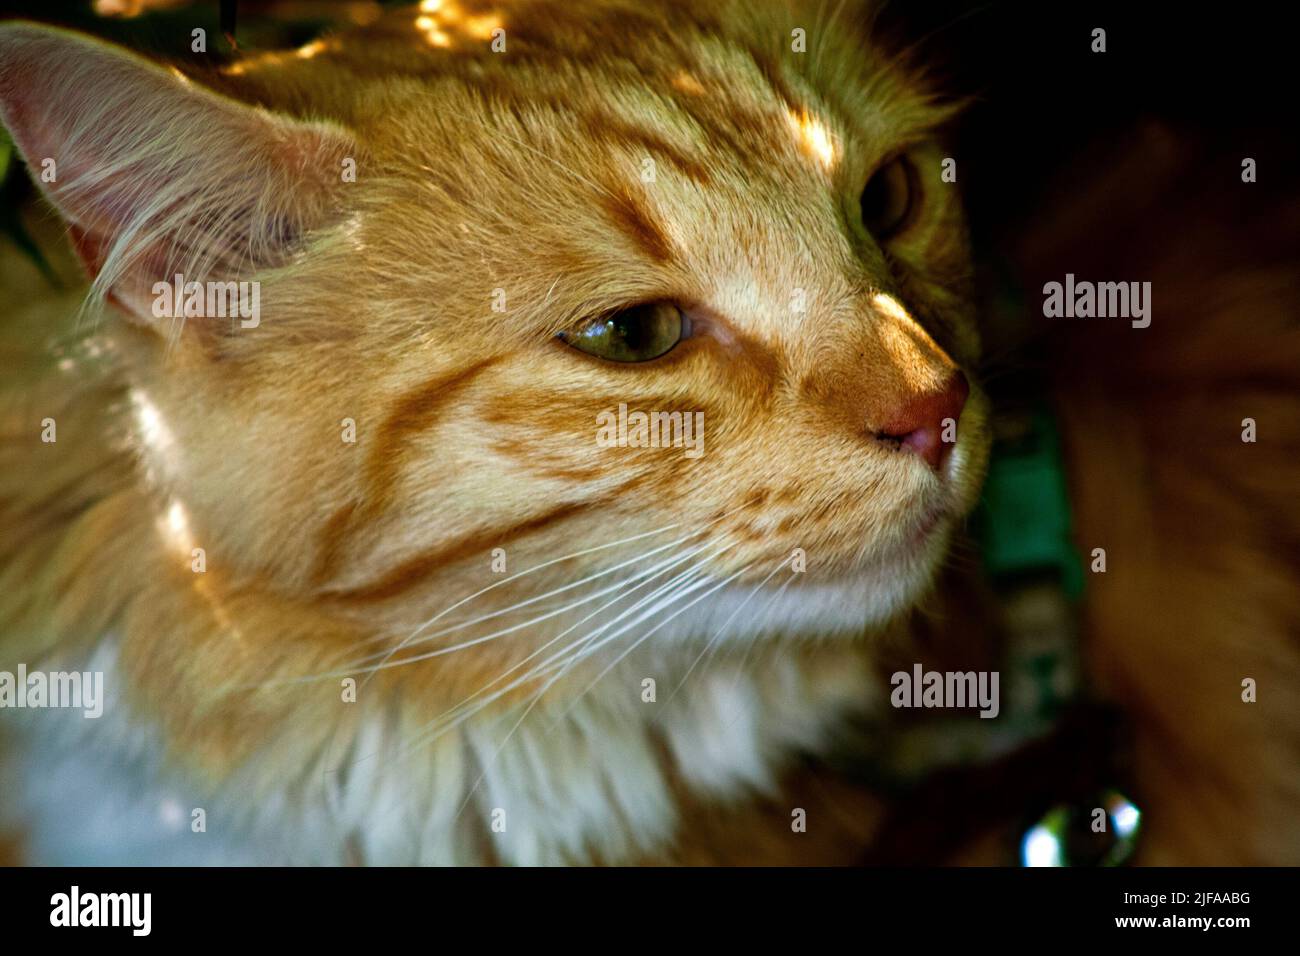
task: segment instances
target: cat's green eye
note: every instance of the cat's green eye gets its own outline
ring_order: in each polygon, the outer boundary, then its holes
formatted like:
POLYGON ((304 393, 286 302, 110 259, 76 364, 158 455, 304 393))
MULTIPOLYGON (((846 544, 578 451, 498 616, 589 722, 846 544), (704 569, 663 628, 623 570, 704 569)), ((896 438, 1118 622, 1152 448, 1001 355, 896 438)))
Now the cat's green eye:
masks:
POLYGON ((600 358, 612 361, 629 363, 650 361, 667 353, 689 334, 689 320, 673 302, 657 301, 636 305, 596 319, 573 331, 560 333, 558 337, 579 350, 600 358))
POLYGON ((872 176, 864 188, 860 202, 863 225, 878 242, 890 239, 902 232, 911 223, 918 205, 919 191, 915 167, 905 155, 900 155, 881 166, 872 176))

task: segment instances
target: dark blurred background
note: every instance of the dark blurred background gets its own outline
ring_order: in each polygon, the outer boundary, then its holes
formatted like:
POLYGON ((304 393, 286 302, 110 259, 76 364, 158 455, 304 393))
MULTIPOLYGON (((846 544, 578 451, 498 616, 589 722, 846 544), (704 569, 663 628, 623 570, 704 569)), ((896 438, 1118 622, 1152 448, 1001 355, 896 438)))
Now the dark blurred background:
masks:
MULTIPOLYGON (((1205 215, 1217 215, 1238 201, 1242 157, 1253 157, 1263 171, 1247 198, 1260 209, 1294 195, 1293 172, 1298 155, 1293 101, 1297 86, 1287 10, 1282 4, 1243 3, 1218 8, 1169 3, 1059 2, 886 2, 880 27, 954 95, 975 97, 953 130, 952 147, 968 212, 986 314, 987 347, 996 386, 1008 371, 1001 357, 1013 351, 1015 371, 1029 374, 1042 358, 1032 345, 1051 328, 1040 320, 1041 280, 1083 271, 1082 245, 1114 243, 1132 230, 1135 210, 1167 204, 1171 191, 1194 203, 1208 178, 1218 180, 1205 215), (1065 210, 1117 168, 1146 168, 1095 193, 1114 203, 1111 229, 1105 228, 1106 210, 1093 210, 1089 234, 1067 244, 1059 231, 1069 227, 1065 210), (1045 246, 1071 246, 1066 261, 1044 268, 1030 245, 1041 235, 1045 246), (1106 53, 1092 52, 1092 30, 1106 29, 1106 53)), ((1180 236, 1159 234, 1169 220, 1168 209, 1153 209, 1151 240, 1176 246, 1180 236)), ((1223 222, 1225 247, 1241 221, 1223 222)))

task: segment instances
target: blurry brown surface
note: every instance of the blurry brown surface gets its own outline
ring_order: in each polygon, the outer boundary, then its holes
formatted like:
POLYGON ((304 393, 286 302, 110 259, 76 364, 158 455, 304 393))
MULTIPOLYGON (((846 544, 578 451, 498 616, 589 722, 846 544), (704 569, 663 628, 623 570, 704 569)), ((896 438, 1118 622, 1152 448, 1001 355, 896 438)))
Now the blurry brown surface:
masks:
POLYGON ((1138 862, 1153 864, 1300 864, 1300 435, 1300 192, 1294 187, 1295 145, 1270 137, 1225 141, 1146 124, 1092 152, 1061 180, 1057 201, 1024 236, 1019 257, 1032 310, 1036 289, 1073 271, 1079 279, 1152 282, 1152 326, 1136 330, 1124 319, 1056 320, 1047 353, 1065 438, 1080 550, 1107 549, 1108 573, 1089 575, 1086 650, 1095 683, 1124 710, 1132 726, 1138 801, 1147 830, 1138 862), (1257 158, 1260 183, 1242 183, 1241 159, 1257 158), (1258 681, 1258 703, 1242 703, 1242 678, 1258 681), (1257 420, 1258 443, 1242 443, 1242 419, 1257 420))

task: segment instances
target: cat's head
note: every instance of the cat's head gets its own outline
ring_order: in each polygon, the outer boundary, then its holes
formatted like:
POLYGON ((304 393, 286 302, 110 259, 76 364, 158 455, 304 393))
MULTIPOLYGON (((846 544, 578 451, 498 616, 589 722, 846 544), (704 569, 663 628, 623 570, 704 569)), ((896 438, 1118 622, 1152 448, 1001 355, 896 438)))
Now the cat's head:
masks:
POLYGON ((100 327, 128 380, 136 438, 159 510, 161 539, 186 555, 199 542, 227 588, 257 588, 328 607, 395 634, 485 587, 514 603, 583 580, 573 599, 659 566, 629 602, 655 594, 697 608, 663 633, 703 631, 722 614, 741 638, 760 626, 857 631, 906 607, 930 584, 952 527, 974 504, 987 455, 987 401, 966 379, 978 354, 962 218, 933 133, 948 114, 902 66, 871 47, 861 11, 815 2, 780 7, 662 2, 482 4, 441 0, 287 52, 248 55, 218 70, 181 54, 169 69, 75 34, 23 24, 0 27, 0 114, 119 317, 100 327), (176 274, 186 282, 243 281, 243 316, 168 316, 176 274), (740 610, 759 583, 781 599, 740 610))

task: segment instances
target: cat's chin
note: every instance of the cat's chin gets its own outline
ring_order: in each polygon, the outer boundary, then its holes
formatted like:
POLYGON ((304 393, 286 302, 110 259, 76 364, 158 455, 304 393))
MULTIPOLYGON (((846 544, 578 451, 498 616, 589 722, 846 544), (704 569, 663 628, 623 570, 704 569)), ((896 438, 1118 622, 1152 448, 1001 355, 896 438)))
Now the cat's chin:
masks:
POLYGON ((833 636, 858 637, 884 626, 913 607, 932 586, 946 554, 952 527, 952 518, 943 517, 927 523, 905 542, 852 568, 831 575, 820 574, 811 568, 803 572, 790 570, 759 583, 733 583, 721 587, 682 616, 684 626, 674 632, 688 641, 703 640, 718 644, 774 638, 794 639, 833 636))

